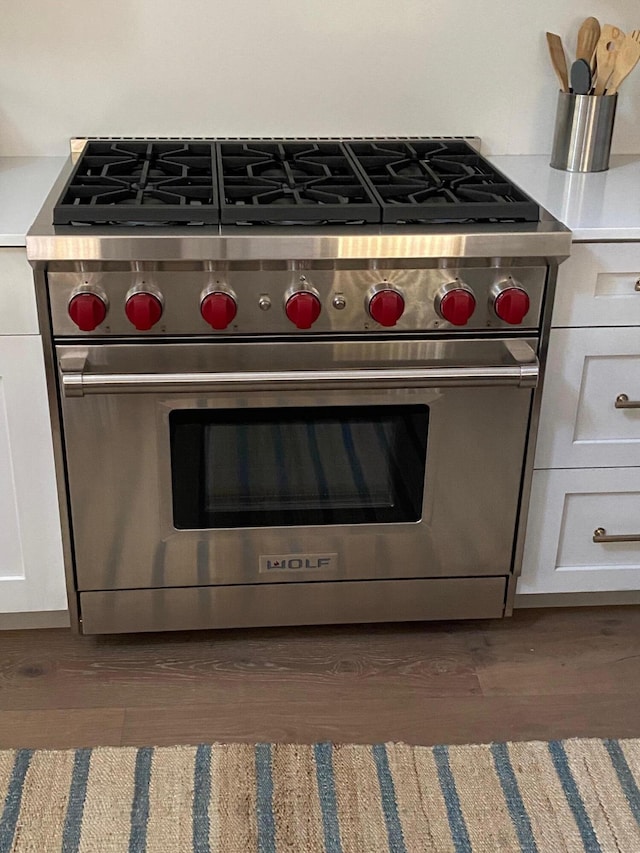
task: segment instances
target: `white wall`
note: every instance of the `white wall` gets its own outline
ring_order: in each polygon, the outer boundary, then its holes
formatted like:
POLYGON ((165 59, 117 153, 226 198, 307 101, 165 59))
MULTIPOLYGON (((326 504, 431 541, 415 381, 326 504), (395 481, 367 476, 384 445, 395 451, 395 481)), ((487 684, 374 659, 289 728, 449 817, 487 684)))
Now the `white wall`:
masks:
MULTIPOLYGON (((65 155, 71 135, 406 135, 469 134, 481 136, 489 153, 544 153, 549 152, 557 86, 547 57, 544 31, 557 31, 573 49, 578 25, 589 13, 628 30, 640 27, 640 0, 593 0, 587 5, 576 0, 207 0, 3 0, 0 4, 0 155, 65 155)), ((640 72, 639 68, 622 90, 614 143, 617 153, 640 153, 640 72)))

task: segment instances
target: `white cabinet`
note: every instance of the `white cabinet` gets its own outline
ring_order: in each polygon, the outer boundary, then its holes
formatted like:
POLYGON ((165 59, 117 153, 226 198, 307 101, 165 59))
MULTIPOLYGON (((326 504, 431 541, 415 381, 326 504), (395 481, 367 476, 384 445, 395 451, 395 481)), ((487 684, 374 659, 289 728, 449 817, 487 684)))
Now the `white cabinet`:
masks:
POLYGON ((574 244, 572 257, 560 267, 549 347, 522 572, 517 589, 518 594, 603 592, 640 589, 640 243, 574 244), (595 530, 607 531, 595 538, 613 537, 615 541, 594 541, 595 530))
POLYGON ((48 409, 42 343, 38 332, 32 278, 24 249, 0 249, 0 614, 33 611, 59 611, 67 608, 64 578, 61 537, 54 469, 51 427, 48 409))
POLYGON ((554 305, 553 325, 557 327, 640 326, 640 243, 615 243, 573 243, 571 257, 560 266, 558 289, 554 305))
POLYGON ((531 499, 532 510, 525 544, 524 570, 518 586, 518 593, 556 593, 634 590, 640 587, 640 468, 589 468, 535 471, 531 499), (594 542, 594 534, 600 530, 608 537, 637 536, 638 541, 594 542))
POLYGON ((608 467, 640 466, 640 327, 553 329, 550 342, 536 458, 536 468, 608 467), (623 408, 617 400, 623 396, 628 398, 623 408))
POLYGON ((12 335, 39 334, 32 270, 26 258, 26 252, 24 248, 0 248, 0 335, 12 335))

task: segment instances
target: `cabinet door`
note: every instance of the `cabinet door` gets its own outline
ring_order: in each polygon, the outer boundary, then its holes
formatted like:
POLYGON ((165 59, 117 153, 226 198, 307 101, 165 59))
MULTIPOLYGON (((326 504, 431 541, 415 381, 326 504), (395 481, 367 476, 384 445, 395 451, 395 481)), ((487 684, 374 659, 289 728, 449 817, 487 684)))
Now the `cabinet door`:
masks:
POLYGON ((623 469, 574 469, 535 471, 534 475, 522 571, 517 588, 518 593, 555 593, 632 590, 640 590, 640 468, 623 469), (605 536, 632 536, 636 541, 608 542, 594 542, 594 535, 602 529, 605 536))
POLYGON ((573 244, 571 257, 560 266, 552 323, 554 327, 579 327, 640 325, 640 242, 626 243, 595 243, 573 244))
POLYGON ((50 420, 48 410, 41 338, 35 336, 0 337, 0 612, 21 612, 41 610, 64 610, 67 606, 64 578, 61 537, 54 468, 50 420))
POLYGON ((548 355, 535 466, 539 468, 640 466, 640 328, 557 329, 552 331, 548 355), (627 407, 618 397, 627 396, 627 407))
POLYGON ((38 326, 33 273, 26 257, 26 252, 24 248, 0 248, 0 335, 11 335, 38 334, 38 326))

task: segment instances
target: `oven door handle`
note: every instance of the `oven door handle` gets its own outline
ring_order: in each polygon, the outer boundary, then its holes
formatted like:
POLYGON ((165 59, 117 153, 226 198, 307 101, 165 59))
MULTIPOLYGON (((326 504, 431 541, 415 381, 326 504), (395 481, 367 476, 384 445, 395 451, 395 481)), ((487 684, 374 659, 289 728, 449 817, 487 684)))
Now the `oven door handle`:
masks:
POLYGON ((332 388, 398 389, 412 387, 434 387, 513 386, 525 388, 536 388, 539 376, 539 365, 535 356, 533 362, 513 365, 392 368, 371 368, 266 372, 100 374, 81 372, 62 372, 61 378, 64 395, 70 397, 93 394, 154 393, 212 393, 238 389, 267 390, 285 388, 293 390, 332 388))

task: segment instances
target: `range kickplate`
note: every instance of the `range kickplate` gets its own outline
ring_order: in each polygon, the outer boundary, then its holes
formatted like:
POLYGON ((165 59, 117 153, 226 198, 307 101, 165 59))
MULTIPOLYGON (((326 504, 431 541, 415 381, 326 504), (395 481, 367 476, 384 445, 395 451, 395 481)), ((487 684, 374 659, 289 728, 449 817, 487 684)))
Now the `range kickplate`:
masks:
POLYGON ((379 223, 382 218, 379 203, 355 167, 340 142, 318 141, 266 141, 219 142, 217 147, 221 221, 228 224, 316 224, 321 225, 379 223))
POLYGON ((219 223, 219 209, 217 196, 215 151, 213 142, 199 141, 96 140, 88 142, 67 184, 54 208, 54 225, 75 224, 82 225, 105 224, 136 225, 213 224, 219 223))
POLYGON ((463 140, 426 140, 352 141, 345 146, 353 156, 369 182, 382 207, 382 222, 389 224, 430 224, 447 223, 539 221, 540 207, 463 140))

